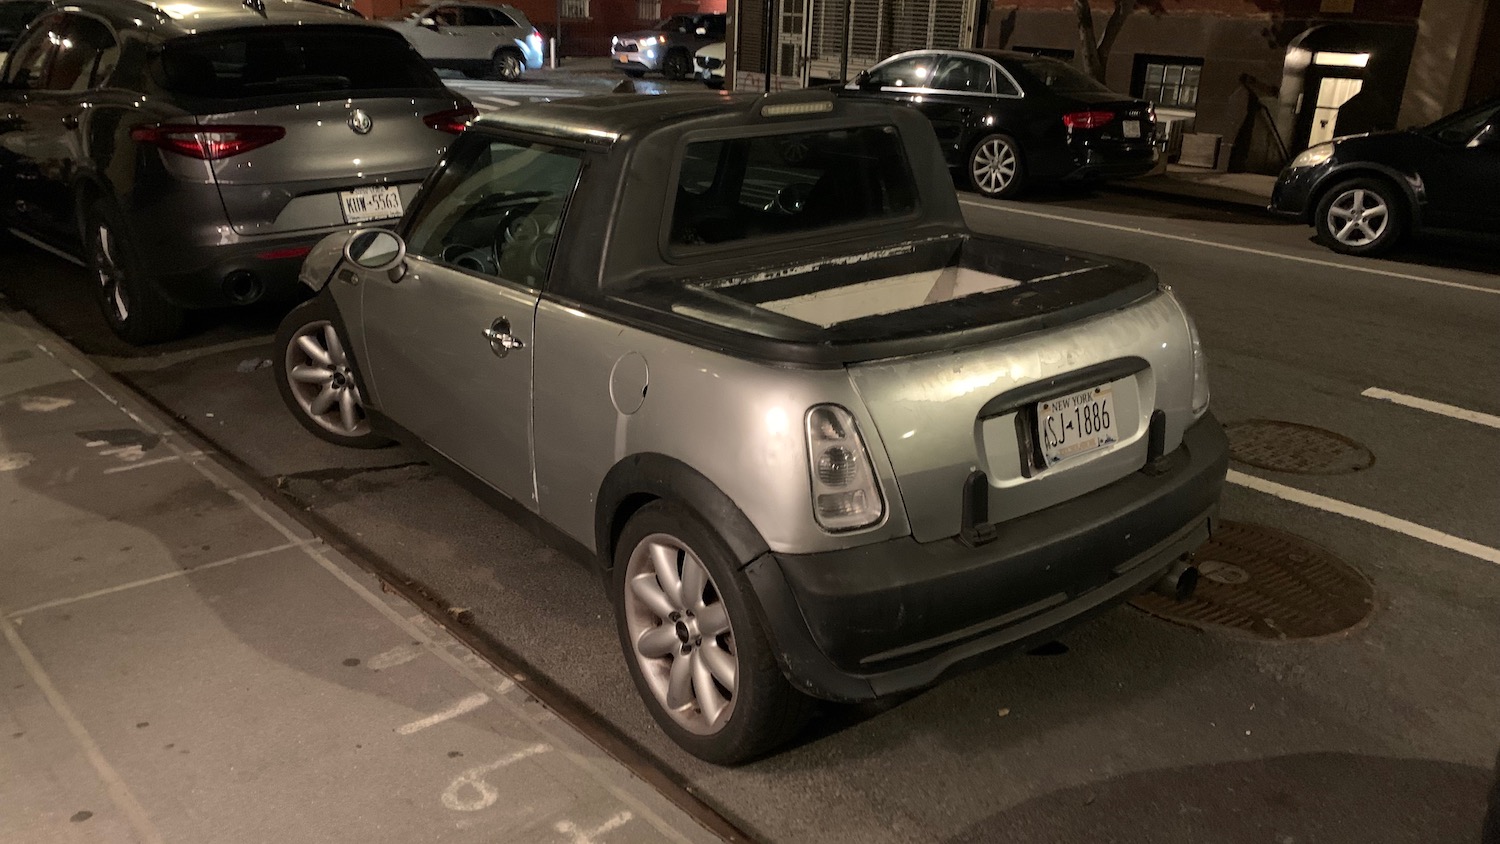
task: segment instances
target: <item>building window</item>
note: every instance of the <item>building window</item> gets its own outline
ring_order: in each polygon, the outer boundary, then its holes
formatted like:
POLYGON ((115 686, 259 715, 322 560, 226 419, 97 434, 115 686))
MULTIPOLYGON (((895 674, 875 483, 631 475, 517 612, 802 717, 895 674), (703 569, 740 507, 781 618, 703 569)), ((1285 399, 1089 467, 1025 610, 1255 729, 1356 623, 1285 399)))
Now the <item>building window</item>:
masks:
POLYGON ((637 0, 637 19, 654 22, 658 21, 662 19, 661 10, 661 0, 637 0))
POLYGON ((586 19, 590 17, 589 5, 589 0, 561 0, 561 10, 563 18, 582 19, 586 19))
POLYGON ((1075 50, 1071 49, 1043 47, 1016 46, 1011 49, 1017 52, 1025 53, 1035 56, 1056 59, 1067 62, 1072 62, 1076 55, 1075 50))
POLYGON ((1148 55, 1136 55, 1133 90, 1135 95, 1147 100, 1159 107, 1196 109, 1203 61, 1197 58, 1148 55))

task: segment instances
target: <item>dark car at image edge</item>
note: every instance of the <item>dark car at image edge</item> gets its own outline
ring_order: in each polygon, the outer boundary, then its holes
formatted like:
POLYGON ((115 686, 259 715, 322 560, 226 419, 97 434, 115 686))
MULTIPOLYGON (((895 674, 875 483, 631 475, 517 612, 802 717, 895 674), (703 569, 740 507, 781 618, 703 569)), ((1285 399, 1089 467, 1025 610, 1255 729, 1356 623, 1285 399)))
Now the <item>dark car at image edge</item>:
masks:
POLYGON ((183 329, 186 312, 293 296, 300 259, 326 233, 396 218, 452 139, 475 113, 469 101, 451 92, 398 33, 326 5, 300 0, 269 0, 251 5, 229 0, 206 0, 189 6, 128 0, 83 0, 50 8, 21 34, 5 64, 0 100, 0 221, 25 239, 84 259, 96 280, 95 293, 108 325, 125 341, 140 344, 170 339, 183 329))
POLYGON ((1313 225, 1320 242, 1339 253, 1372 257, 1387 253, 1409 235, 1431 231, 1500 234, 1500 98, 1453 113, 1423 128, 1343 137, 1311 147, 1294 158, 1281 173, 1273 191, 1270 211, 1313 225))

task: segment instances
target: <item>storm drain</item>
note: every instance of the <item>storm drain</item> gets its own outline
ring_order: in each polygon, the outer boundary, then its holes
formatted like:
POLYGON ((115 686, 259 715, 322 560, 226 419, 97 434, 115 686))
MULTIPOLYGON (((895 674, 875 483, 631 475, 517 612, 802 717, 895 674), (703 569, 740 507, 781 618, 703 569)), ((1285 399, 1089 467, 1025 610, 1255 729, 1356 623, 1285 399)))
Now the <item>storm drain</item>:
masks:
POLYGON ((1230 455, 1235 461, 1259 468, 1288 473, 1329 475, 1355 472, 1369 468, 1376 461, 1373 453, 1358 442, 1328 430, 1296 423, 1272 420, 1247 420, 1226 425, 1225 430, 1230 442, 1230 455))
POLYGON ((1271 639, 1290 639, 1323 636, 1345 630, 1359 623, 1374 609, 1373 586, 1359 571, 1317 546, 1289 534, 1262 526, 1225 521, 1216 523, 1214 537, 1195 552, 1194 561, 1201 575, 1192 598, 1179 602, 1151 591, 1133 600, 1136 607, 1161 618, 1201 629, 1225 630, 1271 639))

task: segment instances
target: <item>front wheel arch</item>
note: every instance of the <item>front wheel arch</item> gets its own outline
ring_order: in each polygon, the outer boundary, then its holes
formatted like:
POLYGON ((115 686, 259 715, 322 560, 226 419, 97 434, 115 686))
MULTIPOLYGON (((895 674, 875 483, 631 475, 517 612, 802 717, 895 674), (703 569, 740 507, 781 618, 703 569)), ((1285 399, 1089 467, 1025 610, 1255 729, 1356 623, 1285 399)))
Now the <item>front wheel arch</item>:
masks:
POLYGON ((1309 194, 1303 221, 1309 225, 1316 225, 1317 209, 1329 191, 1351 180, 1365 178, 1385 182, 1396 191, 1402 201, 1408 224, 1408 233, 1416 233, 1421 227, 1421 212, 1426 198, 1412 185, 1412 178, 1401 172, 1362 163, 1357 163, 1330 172, 1322 176, 1309 194))

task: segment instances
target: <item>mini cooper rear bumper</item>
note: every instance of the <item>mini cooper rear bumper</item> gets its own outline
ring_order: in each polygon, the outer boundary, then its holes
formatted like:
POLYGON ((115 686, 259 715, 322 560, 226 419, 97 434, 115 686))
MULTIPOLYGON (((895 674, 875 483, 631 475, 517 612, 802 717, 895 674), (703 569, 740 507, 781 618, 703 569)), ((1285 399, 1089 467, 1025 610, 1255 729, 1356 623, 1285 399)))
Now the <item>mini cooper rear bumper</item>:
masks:
POLYGON ((1228 442, 1218 422, 1208 414, 1187 431, 1179 448, 1126 478, 1073 500, 997 526, 997 540, 972 548, 955 538, 921 544, 909 537, 833 552, 804 555, 765 553, 746 567, 786 672, 798 689, 823 698, 850 701, 864 700, 931 685, 945 675, 1006 651, 1047 641, 1065 627, 1111 607, 1149 588, 1179 560, 1209 538, 1227 468, 1228 442))

